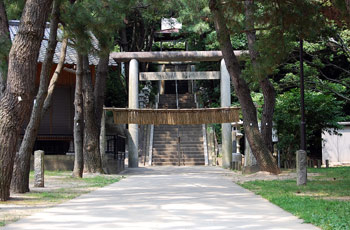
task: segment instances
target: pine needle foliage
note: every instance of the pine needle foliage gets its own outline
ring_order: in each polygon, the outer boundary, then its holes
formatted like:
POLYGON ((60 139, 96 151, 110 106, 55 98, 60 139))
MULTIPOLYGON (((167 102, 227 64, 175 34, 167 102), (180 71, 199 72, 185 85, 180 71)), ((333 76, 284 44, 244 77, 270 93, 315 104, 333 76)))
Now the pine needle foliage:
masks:
POLYGON ((115 44, 115 36, 119 28, 123 25, 123 21, 125 17, 126 10, 133 1, 120 0, 122 1, 106 0, 101 1, 95 0, 81 0, 73 3, 69 2, 65 2, 63 5, 62 16, 62 20, 65 26, 65 30, 74 43, 76 49, 83 54, 87 54, 90 52, 101 52, 105 53, 110 51, 115 44), (92 40, 97 39, 99 43, 99 47, 94 47, 92 40))

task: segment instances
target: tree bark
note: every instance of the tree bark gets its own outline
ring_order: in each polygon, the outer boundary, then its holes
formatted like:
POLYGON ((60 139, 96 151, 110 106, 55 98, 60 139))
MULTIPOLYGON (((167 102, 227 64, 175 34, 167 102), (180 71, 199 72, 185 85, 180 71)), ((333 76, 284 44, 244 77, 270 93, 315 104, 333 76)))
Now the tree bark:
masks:
POLYGON ((57 43, 57 33, 59 17, 59 0, 54 0, 53 7, 51 15, 50 30, 50 35, 44 61, 42 64, 39 87, 31 115, 30 120, 26 128, 24 136, 19 151, 16 155, 12 180, 11 184, 11 188, 14 192, 18 193, 22 193, 29 192, 29 184, 30 162, 31 157, 38 132, 40 124, 42 110, 47 93, 48 86, 53 60, 54 55, 57 43))
POLYGON ((61 46, 59 62, 56 67, 55 71, 50 81, 46 98, 44 102, 43 108, 42 111, 41 118, 42 120, 44 116, 48 111, 51 107, 52 103, 52 98, 55 87, 64 66, 68 42, 68 38, 64 38, 62 41, 61 46))
POLYGON ((260 87, 262 90, 264 101, 261 123, 261 133, 264 141, 269 150, 269 151, 273 152, 272 134, 273 114, 274 114, 275 102, 276 93, 274 88, 268 77, 262 76, 260 68, 258 61, 259 55, 255 47, 256 43, 256 33, 254 29, 254 0, 246 0, 245 2, 246 34, 248 43, 248 47, 253 69, 259 82, 260 87))
POLYGON ((3 0, 0 0, 0 41, 2 52, 1 50, 2 56, 1 54, 0 75, 0 99, 6 87, 7 74, 8 56, 8 51, 10 50, 11 42, 8 20, 5 6, 3 0))
POLYGON ((103 110, 105 96, 106 86, 106 80, 108 76, 108 74, 109 54, 105 55, 100 55, 99 64, 98 62, 94 91, 94 97, 95 101, 94 106, 95 111, 96 123, 99 124, 98 126, 99 140, 98 138, 99 149, 101 160, 102 168, 105 173, 108 173, 108 168, 107 170, 106 163, 104 145, 105 143, 103 137, 102 139, 100 138, 105 136, 105 134, 102 125, 104 125, 104 122, 102 122, 103 110))
POLYGON ((350 0, 345 0, 346 8, 349 14, 350 14, 350 0))
POLYGON ((99 137, 100 135, 99 130, 100 123, 96 123, 95 106, 95 101, 92 80, 89 65, 88 55, 83 55, 83 87, 82 91, 84 108, 83 110, 85 123, 84 124, 84 172, 93 173, 103 173, 100 151, 99 150, 99 137))
POLYGON ((13 169, 14 159, 16 152, 16 147, 21 128, 25 120, 29 118, 30 108, 32 104, 37 66, 37 61, 42 38, 44 33, 45 25, 52 0, 27 0, 23 12, 18 32, 15 38, 9 54, 9 61, 7 85, 6 89, 0 101, 0 200, 4 201, 9 199, 10 195, 10 187, 13 169))
POLYGON ((215 27, 222 52, 228 71, 231 77, 234 88, 242 109, 245 133, 254 155, 256 158, 261 170, 277 174, 280 172, 275 160, 265 144, 258 127, 257 116, 255 107, 251 97, 249 88, 246 82, 241 76, 241 70, 236 56, 235 56, 233 48, 230 40, 230 36, 221 7, 216 0, 210 0, 209 6, 213 16, 215 27))
MULTIPOLYGON (((97 68, 94 91, 94 106, 96 119, 96 123, 99 124, 101 123, 102 116, 104 103, 105 95, 106 84, 106 80, 108 76, 108 75, 109 54, 102 56, 101 54, 97 68)), ((98 126, 98 127, 100 131, 100 126, 98 126)))
POLYGON ((74 143, 75 157, 73 173, 73 177, 77 177, 82 178, 83 176, 84 163, 83 150, 83 136, 84 132, 83 113, 83 108, 82 87, 82 83, 83 73, 83 59, 82 55, 78 54, 77 57, 77 67, 76 76, 75 97, 74 104, 75 108, 74 125, 74 143))

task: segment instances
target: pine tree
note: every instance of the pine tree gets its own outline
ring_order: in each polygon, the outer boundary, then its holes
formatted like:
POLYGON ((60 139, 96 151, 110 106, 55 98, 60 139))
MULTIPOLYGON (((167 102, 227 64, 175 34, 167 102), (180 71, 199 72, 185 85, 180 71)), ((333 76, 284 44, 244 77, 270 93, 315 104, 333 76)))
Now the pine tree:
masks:
POLYGON ((78 176, 82 176, 81 167, 81 159, 84 159, 84 170, 87 172, 95 172, 102 173, 103 171, 99 146, 100 126, 104 100, 105 88, 105 84, 108 72, 109 53, 114 47, 117 33, 124 20, 126 10, 131 2, 127 1, 120 1, 118 2, 110 0, 103 1, 87 0, 74 2, 73 4, 66 2, 63 19, 65 23, 67 32, 74 42, 74 46, 77 51, 79 59, 78 67, 82 74, 79 73, 79 80, 81 77, 82 84, 81 93, 82 97, 83 109, 80 109, 80 92, 76 91, 75 108, 76 112, 75 117, 74 131, 76 152, 76 161, 77 165, 75 166, 74 175, 78 176), (88 54, 98 55, 99 61, 96 72, 95 83, 93 83, 92 76, 90 71, 88 54), (85 124, 78 127, 77 125, 81 119, 81 112, 83 112, 85 124), (80 157, 82 148, 84 156, 80 157), (83 139, 80 135, 79 132, 83 132, 83 139), (98 42, 98 47, 95 47, 96 41, 98 42), (83 131, 80 127, 84 127, 83 131))
POLYGON ((29 116, 30 106, 33 101, 34 84, 37 67, 37 59, 39 52, 40 46, 44 31, 45 25, 52 0, 27 0, 21 19, 21 24, 10 51, 7 84, 6 89, 0 101, 0 200, 7 200, 10 195, 10 187, 17 141, 23 123, 29 116))

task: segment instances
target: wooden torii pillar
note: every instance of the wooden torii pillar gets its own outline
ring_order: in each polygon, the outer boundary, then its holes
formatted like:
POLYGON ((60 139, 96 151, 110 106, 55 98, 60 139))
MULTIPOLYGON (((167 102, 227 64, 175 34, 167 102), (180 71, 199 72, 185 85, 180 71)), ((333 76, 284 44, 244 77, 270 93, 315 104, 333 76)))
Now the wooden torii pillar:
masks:
MULTIPOLYGON (((138 89, 139 73, 138 62, 191 62, 214 61, 221 61, 221 66, 220 73, 210 72, 192 72, 170 73, 142 73, 143 78, 147 78, 147 75, 155 75, 153 79, 148 78, 148 80, 189 80, 212 79, 220 79, 221 101, 221 107, 230 107, 231 103, 230 81, 230 77, 225 64, 221 51, 172 51, 166 52, 160 51, 162 52, 112 52, 109 56, 117 62, 129 62, 129 109, 138 109, 138 89)), ((129 154, 129 167, 132 168, 138 167, 138 124, 129 124, 129 136, 128 140, 129 154)), ((223 167, 228 168, 230 165, 232 158, 232 148, 231 123, 224 123, 222 126, 222 139, 223 161, 223 167)), ((240 56, 243 54, 247 54, 247 51, 234 51, 236 56, 240 56)))

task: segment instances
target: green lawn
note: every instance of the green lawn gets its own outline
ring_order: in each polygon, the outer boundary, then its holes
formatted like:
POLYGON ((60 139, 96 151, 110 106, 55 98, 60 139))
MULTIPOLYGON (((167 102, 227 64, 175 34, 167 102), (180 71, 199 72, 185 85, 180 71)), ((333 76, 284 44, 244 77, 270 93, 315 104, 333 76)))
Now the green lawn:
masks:
POLYGON ((296 186, 296 180, 270 181, 253 181, 240 184, 244 187, 258 194, 284 209, 305 220, 305 222, 313 224, 327 230, 350 229, 350 167, 340 167, 336 168, 308 169, 308 172, 315 173, 319 173, 320 175, 312 178, 312 180, 309 180, 306 186, 296 186))

